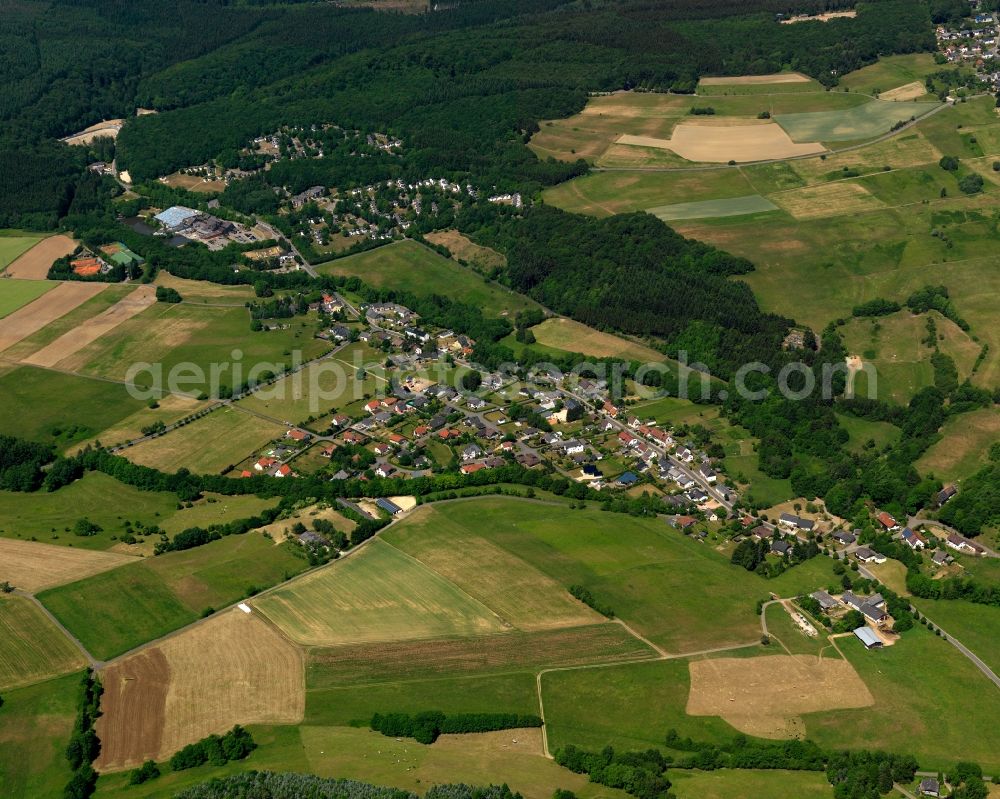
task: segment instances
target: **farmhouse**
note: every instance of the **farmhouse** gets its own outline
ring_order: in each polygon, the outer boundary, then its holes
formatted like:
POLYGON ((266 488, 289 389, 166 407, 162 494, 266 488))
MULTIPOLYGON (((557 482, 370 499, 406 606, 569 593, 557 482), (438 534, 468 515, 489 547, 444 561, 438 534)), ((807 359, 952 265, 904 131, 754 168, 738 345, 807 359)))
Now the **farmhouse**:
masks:
POLYGON ((862 643, 867 650, 882 648, 883 643, 879 637, 869 628, 867 626, 857 628, 853 631, 855 635, 862 643))

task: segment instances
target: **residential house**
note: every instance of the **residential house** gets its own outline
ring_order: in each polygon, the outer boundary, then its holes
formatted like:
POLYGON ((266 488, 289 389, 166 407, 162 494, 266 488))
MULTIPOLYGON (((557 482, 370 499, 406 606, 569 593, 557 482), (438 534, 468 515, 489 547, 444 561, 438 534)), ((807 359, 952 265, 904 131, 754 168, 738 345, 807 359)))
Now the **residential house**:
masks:
POLYGON ((774 538, 776 534, 775 530, 764 525, 759 525, 751 530, 751 536, 759 540, 765 540, 774 538))
POLYGON ((800 517, 794 514, 786 513, 782 513, 779 518, 779 525, 787 528, 791 530, 795 530, 809 532, 813 530, 815 526, 815 521, 800 517))
POLYGON ((927 543, 926 538, 918 532, 907 527, 901 532, 902 540, 915 551, 923 550, 927 543))
POLYGON ((934 778, 925 778, 921 780, 918 789, 920 794, 924 796, 936 797, 940 797, 940 788, 939 781, 934 778))
POLYGON ((937 507, 940 507, 957 494, 957 487, 953 484, 944 488, 935 494, 934 500, 937 507))
POLYGON ((792 550, 792 544, 784 540, 773 540, 771 544, 771 552, 783 557, 788 556, 792 550))
POLYGON ((932 561, 935 565, 940 566, 948 565, 953 562, 953 558, 942 550, 935 550, 932 556, 932 561))
POLYGON ((308 442, 312 437, 310 433, 297 429, 291 429, 286 432, 286 438, 300 442, 308 442))
POLYGON ((479 471, 487 468, 486 464, 481 462, 476 462, 472 463, 463 464, 460 468, 461 474, 473 474, 479 471))
POLYGON ((631 486, 637 483, 639 479, 635 472, 627 471, 617 478, 618 485, 625 487, 631 486))
POLYGON ((866 564, 869 563, 881 564, 886 562, 886 556, 876 552, 866 547, 860 547, 854 552, 855 556, 858 561, 866 564))
POLYGON ((854 543, 857 539, 854 534, 844 531, 837 531, 832 534, 833 539, 844 546, 848 546, 854 543))
POLYGON ((273 477, 279 478, 293 476, 292 468, 287 464, 282 464, 275 472, 273 477))
POLYGON ((468 462, 480 457, 483 455, 483 449, 476 444, 469 444, 463 449, 461 454, 462 460, 468 462))
POLYGON ((946 537, 946 545, 951 548, 961 552, 966 552, 972 554, 980 555, 984 553, 985 549, 977 544, 956 534, 952 533, 946 537))
POLYGON ((270 457, 261 457, 254 465, 254 469, 259 472, 267 471, 277 464, 278 461, 274 458, 270 457))
POLYGON ((377 465, 374 470, 376 475, 382 478, 388 478, 393 476, 397 471, 395 467, 385 461, 377 465))
POLYGON ((878 514, 876 518, 885 530, 890 531, 895 531, 899 529, 899 525, 893 516, 884 511, 878 514))

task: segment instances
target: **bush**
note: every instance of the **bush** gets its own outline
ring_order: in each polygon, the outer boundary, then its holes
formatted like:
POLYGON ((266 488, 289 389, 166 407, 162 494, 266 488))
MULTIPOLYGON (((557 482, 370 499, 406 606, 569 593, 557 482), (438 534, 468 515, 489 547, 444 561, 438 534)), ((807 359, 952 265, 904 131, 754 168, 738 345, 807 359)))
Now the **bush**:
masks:
POLYGON ((946 171, 957 171, 959 164, 959 160, 956 156, 946 155, 939 160, 939 166, 946 171))
POLYGON ((959 187, 963 193, 970 195, 978 193, 982 191, 984 186, 984 181, 983 177, 977 174, 969 174, 959 180, 959 187))
POLYGON ((161 302, 174 304, 182 302, 182 297, 175 289, 163 286, 157 286, 155 293, 156 301, 161 302))
POLYGON ((160 771, 154 760, 147 760, 140 768, 133 770, 130 774, 129 785, 137 785, 147 782, 160 776, 160 771))

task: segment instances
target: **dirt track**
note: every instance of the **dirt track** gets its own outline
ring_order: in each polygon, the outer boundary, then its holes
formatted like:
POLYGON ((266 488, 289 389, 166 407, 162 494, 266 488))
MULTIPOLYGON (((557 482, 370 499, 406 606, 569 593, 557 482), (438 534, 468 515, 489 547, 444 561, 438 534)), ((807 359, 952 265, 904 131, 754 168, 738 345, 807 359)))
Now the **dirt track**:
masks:
POLYGON ((40 280, 46 279, 49 269, 54 261, 73 252, 78 244, 67 236, 60 234, 43 239, 9 265, 3 274, 11 278, 40 280))
POLYGON ((45 347, 24 359, 23 363, 37 366, 50 367, 78 352, 91 343, 155 303, 155 289, 151 286, 145 285, 139 287, 113 306, 64 334, 45 347))

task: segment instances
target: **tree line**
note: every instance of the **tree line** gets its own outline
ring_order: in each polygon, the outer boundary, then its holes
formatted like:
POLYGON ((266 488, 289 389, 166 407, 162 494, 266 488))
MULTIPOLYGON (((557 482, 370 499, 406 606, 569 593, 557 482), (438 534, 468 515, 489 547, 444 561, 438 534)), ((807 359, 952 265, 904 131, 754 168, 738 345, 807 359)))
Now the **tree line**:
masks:
POLYGON ((508 713, 478 713, 446 714, 439 711, 426 711, 415 714, 399 713, 374 714, 370 723, 371 729, 389 737, 404 737, 413 738, 422 744, 432 744, 441 734, 461 734, 533 727, 541 727, 543 722, 539 716, 508 713))

